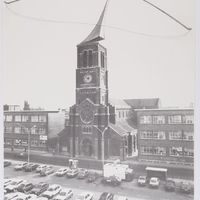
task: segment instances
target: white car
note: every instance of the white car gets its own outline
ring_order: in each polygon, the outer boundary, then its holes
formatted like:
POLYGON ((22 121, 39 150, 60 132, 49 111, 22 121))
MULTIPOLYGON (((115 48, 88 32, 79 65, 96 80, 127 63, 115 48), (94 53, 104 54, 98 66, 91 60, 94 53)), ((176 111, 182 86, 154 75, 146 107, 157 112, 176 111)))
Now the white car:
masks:
POLYGON ((36 200, 37 196, 38 195, 32 194, 28 194, 27 196, 27 200, 36 200))
POLYGON ((138 180, 137 181, 138 185, 143 186, 145 186, 147 184, 147 180, 146 176, 139 176, 138 180))
POLYGON ((20 170, 25 169, 23 168, 29 164, 26 162, 22 163, 20 163, 16 165, 15 165, 14 169, 16 170, 20 170))
POLYGON ((65 189, 61 191, 54 199, 55 200, 67 200, 71 198, 72 198, 73 194, 73 191, 70 189, 65 189))
POLYGON ((16 190, 24 181, 25 180, 19 179, 13 179, 11 183, 7 186, 4 188, 8 191, 6 192, 12 192, 16 190))
POLYGON ((4 188, 9 185, 12 181, 14 179, 4 179, 4 188))
POLYGON ((55 174, 58 176, 62 176, 66 174, 69 169, 70 168, 61 168, 57 170, 55 174))
POLYGON ((40 172, 48 167, 47 165, 41 165, 37 167, 36 170, 37 173, 41 173, 40 172))
POLYGON ((93 200, 94 194, 89 192, 85 192, 81 194, 79 194, 77 195, 76 200, 93 200))
POLYGON ((38 197, 34 200, 48 200, 48 198, 44 197, 38 197))
POLYGON ((160 184, 160 179, 156 177, 152 177, 149 182, 149 186, 152 187, 157 187, 158 188, 160 184))
POLYGON ((4 200, 11 200, 19 195, 16 193, 9 193, 5 195, 4 196, 4 200))
POLYGON ((11 200, 27 200, 27 195, 23 193, 19 192, 15 193, 18 195, 11 200))
POLYGON ((61 193, 59 192, 63 189, 62 188, 60 185, 54 184, 52 185, 48 188, 49 189, 45 191, 42 195, 42 197, 45 197, 49 199, 49 198, 53 198, 55 196, 59 193, 61 193))

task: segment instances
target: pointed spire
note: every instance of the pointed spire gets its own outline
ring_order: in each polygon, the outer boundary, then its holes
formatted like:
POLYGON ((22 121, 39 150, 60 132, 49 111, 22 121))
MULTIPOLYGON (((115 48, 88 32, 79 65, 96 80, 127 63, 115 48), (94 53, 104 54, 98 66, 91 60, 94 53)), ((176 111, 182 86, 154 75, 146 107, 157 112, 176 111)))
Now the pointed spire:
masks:
POLYGON ((92 31, 85 40, 82 41, 79 45, 80 45, 91 42, 97 42, 105 39, 104 38, 104 37, 102 33, 102 28, 103 22, 105 18, 105 13, 107 6, 109 0, 107 0, 103 10, 97 23, 92 31))

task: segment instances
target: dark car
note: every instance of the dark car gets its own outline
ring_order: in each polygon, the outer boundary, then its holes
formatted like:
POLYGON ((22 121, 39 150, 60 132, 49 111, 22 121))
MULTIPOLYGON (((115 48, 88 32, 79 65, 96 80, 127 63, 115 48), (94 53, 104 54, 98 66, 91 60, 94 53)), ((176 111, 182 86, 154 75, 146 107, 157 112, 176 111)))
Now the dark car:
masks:
POLYGON ((11 162, 9 161, 4 161, 4 167, 10 166, 11 164, 11 162))
POLYGON ((30 172, 36 170, 36 168, 40 165, 37 164, 32 163, 28 164, 28 165, 24 167, 24 171, 26 172, 30 172))
POLYGON ((100 197, 99 200, 113 200, 114 196, 114 194, 113 193, 103 192, 100 197))
POLYGON ((114 176, 109 176, 111 177, 105 177, 102 179, 102 183, 104 184, 108 184, 113 186, 117 186, 121 184, 121 180, 118 178, 114 176))
POLYGON ((175 181, 171 180, 167 180, 164 186, 165 190, 167 191, 171 191, 171 192, 175 191, 176 186, 175 181))
POLYGON ((87 178, 87 182, 92 183, 90 182, 95 182, 98 178, 98 174, 94 172, 93 173, 89 173, 88 177, 87 178))
POLYGON ((85 179, 88 175, 89 174, 88 170, 84 169, 80 169, 78 174, 77 179, 85 179))
POLYGON ((40 195, 41 194, 48 189, 49 186, 50 185, 44 182, 40 182, 39 184, 35 185, 35 187, 29 192, 32 194, 40 195))
POLYGON ((23 192, 24 193, 28 192, 33 189, 34 185, 31 183, 24 183, 20 185, 17 189, 18 192, 23 192))
POLYGON ((180 191, 181 192, 189 194, 192 192, 193 188, 192 184, 188 182, 181 182, 180 185, 180 189, 179 187, 180 191))

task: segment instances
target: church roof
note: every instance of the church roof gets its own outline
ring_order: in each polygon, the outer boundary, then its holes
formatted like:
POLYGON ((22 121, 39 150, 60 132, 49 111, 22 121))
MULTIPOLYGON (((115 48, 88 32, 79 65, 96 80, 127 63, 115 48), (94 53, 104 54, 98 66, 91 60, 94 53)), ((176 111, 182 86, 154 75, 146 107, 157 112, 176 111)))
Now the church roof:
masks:
POLYGON ((86 39, 82 41, 79 45, 83 45, 88 43, 91 42, 97 42, 103 40, 104 38, 102 31, 103 22, 105 17, 105 13, 108 1, 109 0, 107 0, 103 10, 97 23, 90 34, 88 35, 86 39))
POLYGON ((148 98, 146 99, 125 99, 124 101, 134 109, 152 109, 159 108, 160 106, 160 99, 158 98, 148 98))
POLYGON ((125 108, 130 109, 131 107, 131 106, 127 104, 124 100, 120 99, 109 99, 109 103, 117 108, 125 108))

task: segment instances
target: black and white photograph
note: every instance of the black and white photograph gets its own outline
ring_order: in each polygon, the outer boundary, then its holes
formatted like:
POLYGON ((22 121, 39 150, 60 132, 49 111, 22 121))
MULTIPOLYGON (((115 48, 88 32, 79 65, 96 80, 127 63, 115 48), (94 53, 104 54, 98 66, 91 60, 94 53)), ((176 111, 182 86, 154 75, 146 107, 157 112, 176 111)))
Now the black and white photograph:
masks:
POLYGON ((164 200, 197 200, 196 191, 198 187, 195 183, 195 166, 196 127, 196 102, 195 87, 197 78, 196 73, 196 36, 197 32, 196 9, 197 0, 31 0, 2 0, 2 7, 2 77, 3 88, 1 92, 3 96, 2 105, 2 164, 4 163, 2 178, 2 199, 7 200, 164 200))

